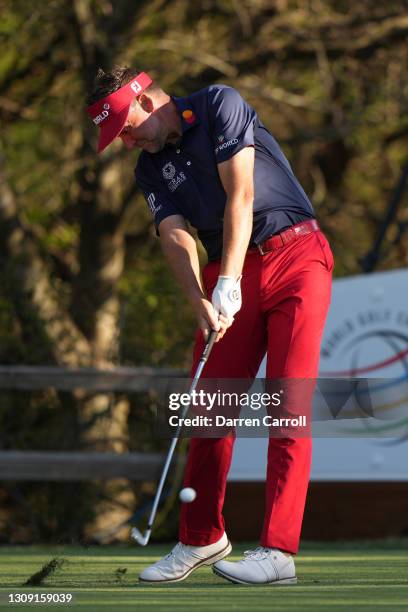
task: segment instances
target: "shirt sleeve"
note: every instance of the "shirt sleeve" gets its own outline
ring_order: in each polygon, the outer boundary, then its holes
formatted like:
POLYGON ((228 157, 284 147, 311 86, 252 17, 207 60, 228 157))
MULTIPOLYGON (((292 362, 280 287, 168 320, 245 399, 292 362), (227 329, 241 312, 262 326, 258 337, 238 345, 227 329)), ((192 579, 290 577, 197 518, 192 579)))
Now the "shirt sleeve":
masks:
POLYGON ((135 171, 135 177, 137 186, 142 192, 145 198, 146 202, 153 217, 156 229, 156 234, 159 235, 158 226, 167 217, 173 215, 178 215, 182 214, 169 198, 162 188, 159 181, 155 182, 153 178, 147 177, 145 173, 143 173, 138 165, 135 171))
POLYGON ((217 163, 228 160, 245 147, 250 146, 254 146, 254 125, 256 116, 255 112, 236 90, 230 87, 223 86, 214 88, 209 95, 209 114, 210 134, 212 138, 214 146, 214 151, 217 163))

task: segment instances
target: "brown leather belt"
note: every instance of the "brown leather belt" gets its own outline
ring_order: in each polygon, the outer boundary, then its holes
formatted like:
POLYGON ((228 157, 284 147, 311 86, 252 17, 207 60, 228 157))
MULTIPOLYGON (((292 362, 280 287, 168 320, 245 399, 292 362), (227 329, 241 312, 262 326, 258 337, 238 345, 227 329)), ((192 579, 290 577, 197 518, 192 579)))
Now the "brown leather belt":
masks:
POLYGON ((296 240, 302 236, 320 230, 319 224, 315 219, 311 219, 292 226, 279 234, 274 235, 255 247, 251 247, 248 251, 252 252, 256 250, 262 255, 286 245, 296 240))

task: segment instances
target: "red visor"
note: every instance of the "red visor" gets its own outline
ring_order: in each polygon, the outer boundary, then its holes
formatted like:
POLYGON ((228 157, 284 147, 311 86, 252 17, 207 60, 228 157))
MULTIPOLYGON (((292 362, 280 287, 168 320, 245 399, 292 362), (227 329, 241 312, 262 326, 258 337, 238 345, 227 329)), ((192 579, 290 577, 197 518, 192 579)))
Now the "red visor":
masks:
POLYGON ((98 153, 105 149, 120 133, 124 127, 132 100, 139 95, 152 83, 152 79, 146 73, 142 72, 130 82, 111 94, 99 100, 86 109, 93 121, 100 129, 100 134, 98 146, 98 153))

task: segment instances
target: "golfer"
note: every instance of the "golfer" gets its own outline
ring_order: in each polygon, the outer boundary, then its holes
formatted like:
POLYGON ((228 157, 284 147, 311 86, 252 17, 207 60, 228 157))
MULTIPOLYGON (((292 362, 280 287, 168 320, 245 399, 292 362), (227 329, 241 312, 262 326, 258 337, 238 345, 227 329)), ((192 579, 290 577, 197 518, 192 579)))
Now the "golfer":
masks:
MULTIPOLYGON (((116 138, 120 138, 128 149, 142 149, 135 171, 136 181, 147 201, 168 263, 196 314, 198 325, 192 367, 194 371, 210 329, 219 330, 218 339, 204 371, 204 377, 250 379, 256 376, 260 364, 267 351, 266 378, 313 378, 317 377, 321 338, 330 299, 333 259, 328 242, 320 230, 311 204, 274 137, 263 124, 255 111, 233 87, 213 85, 185 97, 170 96, 144 72, 127 68, 117 68, 109 72, 98 72, 87 110, 100 130, 98 152, 102 151, 116 138), (208 256, 208 262, 201 273, 195 241, 190 233, 188 224, 195 228, 208 256)), ((201 565, 212 565, 217 574, 232 582, 248 584, 292 584, 296 582, 294 557, 298 550, 311 464, 311 437, 270 437, 267 457, 265 511, 259 547, 237 562, 223 560, 231 551, 222 513, 227 476, 235 438, 231 435, 224 438, 192 438, 185 473, 184 487, 192 487, 198 493, 194 502, 182 505, 178 543, 169 554, 141 573, 140 580, 155 583, 182 581, 201 565)))

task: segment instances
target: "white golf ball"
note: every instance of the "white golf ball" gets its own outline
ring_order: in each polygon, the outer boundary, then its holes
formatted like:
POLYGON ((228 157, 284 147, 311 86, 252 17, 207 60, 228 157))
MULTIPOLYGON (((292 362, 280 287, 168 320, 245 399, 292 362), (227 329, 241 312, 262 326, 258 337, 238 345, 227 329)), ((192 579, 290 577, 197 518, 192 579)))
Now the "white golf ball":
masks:
POLYGON ((180 500, 184 503, 190 503, 194 501, 196 497, 196 492, 193 488, 189 487, 185 487, 187 488, 184 488, 180 491, 179 496, 180 500))

